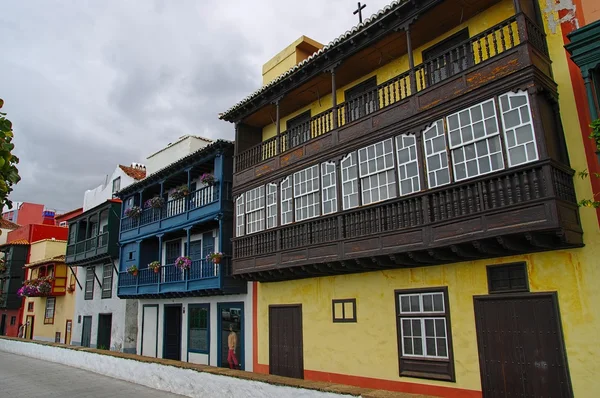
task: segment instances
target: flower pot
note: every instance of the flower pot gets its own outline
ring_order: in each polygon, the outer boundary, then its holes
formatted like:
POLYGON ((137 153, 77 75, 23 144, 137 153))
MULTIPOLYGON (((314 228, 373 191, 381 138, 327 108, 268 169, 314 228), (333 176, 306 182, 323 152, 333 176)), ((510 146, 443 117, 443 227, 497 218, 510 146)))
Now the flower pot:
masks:
POLYGON ((221 260, 221 257, 215 257, 214 259, 213 257, 213 262, 216 264, 220 264, 221 260))
POLYGON ((137 276, 138 275, 138 271, 136 270, 137 271, 133 271, 132 274, 133 276, 137 276))
POLYGON ((159 269, 158 267, 153 269, 154 271, 154 273, 158 273, 160 269, 160 268, 159 269))

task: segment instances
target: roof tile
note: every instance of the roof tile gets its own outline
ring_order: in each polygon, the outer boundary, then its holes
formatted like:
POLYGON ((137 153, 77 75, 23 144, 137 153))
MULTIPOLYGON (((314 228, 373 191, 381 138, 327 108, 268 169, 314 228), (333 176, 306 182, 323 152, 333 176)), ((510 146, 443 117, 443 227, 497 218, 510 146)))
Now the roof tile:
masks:
POLYGON ((3 218, 0 218, 0 228, 5 229, 10 229, 12 230, 17 229, 21 226, 8 220, 3 218))
POLYGON ((145 178, 146 176, 146 170, 132 167, 128 166, 120 165, 119 166, 121 169, 126 174, 130 177, 135 179, 136 180, 141 180, 145 178))

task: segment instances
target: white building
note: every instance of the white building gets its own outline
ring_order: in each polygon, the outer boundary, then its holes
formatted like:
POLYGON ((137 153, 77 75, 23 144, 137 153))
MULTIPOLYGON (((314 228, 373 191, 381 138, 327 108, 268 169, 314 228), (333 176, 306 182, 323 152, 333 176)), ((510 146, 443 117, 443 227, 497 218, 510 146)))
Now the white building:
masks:
POLYGON ((116 295, 119 257, 118 237, 121 208, 121 202, 113 196, 120 190, 144 178, 146 174, 145 167, 135 163, 130 166, 118 165, 102 185, 85 192, 83 203, 83 213, 79 216, 69 220, 69 239, 67 249, 66 262, 77 274, 77 283, 75 289, 75 308, 71 344, 135 353, 137 344, 137 319, 138 305, 137 300, 121 300, 116 295))

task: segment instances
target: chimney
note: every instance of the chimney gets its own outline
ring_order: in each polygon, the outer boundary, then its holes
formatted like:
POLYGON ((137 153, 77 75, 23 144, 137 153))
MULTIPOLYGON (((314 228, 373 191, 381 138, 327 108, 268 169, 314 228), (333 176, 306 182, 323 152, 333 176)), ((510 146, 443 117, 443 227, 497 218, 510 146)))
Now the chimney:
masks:
POLYGON ((42 224, 45 225, 55 225, 55 213, 54 211, 46 210, 44 211, 43 212, 43 217, 42 224))
POLYGON ((135 168, 133 169, 145 170, 146 168, 146 166, 142 164, 134 162, 132 162, 130 167, 135 168))

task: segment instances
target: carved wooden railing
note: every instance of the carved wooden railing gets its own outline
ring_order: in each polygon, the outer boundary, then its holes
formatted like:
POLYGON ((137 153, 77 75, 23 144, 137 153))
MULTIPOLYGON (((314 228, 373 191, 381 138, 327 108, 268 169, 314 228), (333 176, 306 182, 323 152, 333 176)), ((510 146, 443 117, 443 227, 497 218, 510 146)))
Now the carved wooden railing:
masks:
POLYGON ((545 33, 524 14, 520 13, 509 18, 451 48, 444 53, 396 76, 380 84, 376 88, 357 97, 341 103, 337 106, 311 118, 310 121, 262 142, 235 156, 235 172, 240 172, 330 131, 334 129, 333 115, 336 111, 338 127, 361 119, 378 110, 389 106, 437 84, 454 75, 462 73, 523 43, 528 42, 544 54, 548 55, 545 33), (415 88, 411 83, 411 74, 414 74, 415 88))
POLYGON ((402 230, 407 228, 422 227, 436 222, 456 220, 463 217, 542 199, 556 198, 576 205, 576 200, 571 170, 549 161, 545 161, 509 169, 497 173, 391 200, 374 205, 361 207, 331 215, 291 224, 234 239, 234 259, 264 255, 280 251, 304 248, 317 244, 337 241, 402 230))

